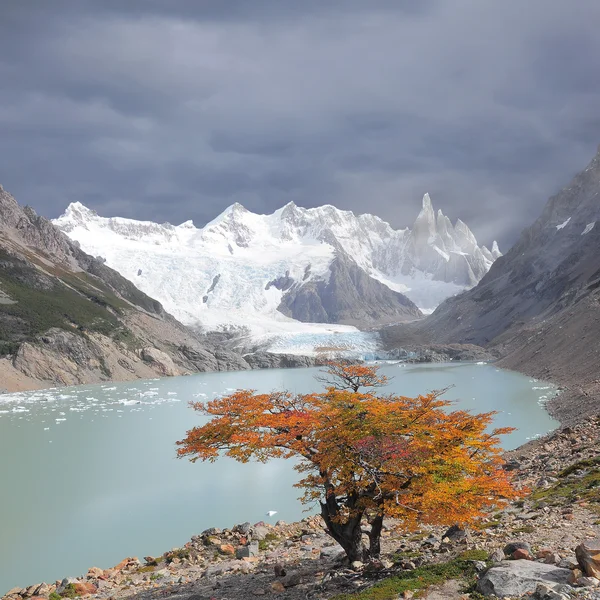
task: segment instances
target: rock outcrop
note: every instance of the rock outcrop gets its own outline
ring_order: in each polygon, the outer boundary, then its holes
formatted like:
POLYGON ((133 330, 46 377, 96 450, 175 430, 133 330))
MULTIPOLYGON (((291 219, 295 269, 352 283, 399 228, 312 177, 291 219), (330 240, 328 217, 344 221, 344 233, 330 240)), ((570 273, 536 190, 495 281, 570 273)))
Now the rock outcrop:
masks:
POLYGON ((369 275, 362 269, 344 251, 340 250, 330 267, 330 274, 328 280, 318 280, 292 286, 284 295, 278 309, 281 313, 303 322, 317 322, 361 325, 412 320, 422 316, 421 312, 415 304, 404 295, 394 291, 369 275))

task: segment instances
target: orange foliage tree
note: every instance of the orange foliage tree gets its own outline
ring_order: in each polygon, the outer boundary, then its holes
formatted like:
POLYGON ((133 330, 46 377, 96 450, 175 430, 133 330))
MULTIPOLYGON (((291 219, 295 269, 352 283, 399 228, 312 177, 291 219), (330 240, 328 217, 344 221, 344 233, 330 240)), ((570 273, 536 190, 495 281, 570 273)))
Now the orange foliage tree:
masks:
POLYGON ((186 438, 178 442, 178 456, 213 462, 222 453, 244 463, 252 459, 265 462, 273 458, 301 458, 295 468, 304 476, 297 485, 305 490, 303 502, 318 502, 328 532, 342 547, 351 561, 375 558, 380 554, 380 540, 384 517, 396 518, 401 527, 410 528, 420 523, 439 524, 467 524, 481 515, 484 510, 516 496, 509 477, 502 467, 498 436, 510 432, 509 427, 486 432, 495 413, 472 414, 462 410, 448 411, 449 402, 432 393, 414 398, 390 395, 376 395, 373 390, 388 381, 377 373, 377 368, 336 362, 330 365, 325 376, 329 384, 323 393, 297 394, 278 392, 258 394, 250 390, 242 390, 206 403, 191 403, 194 409, 213 418, 208 422, 187 432, 186 438), (363 540, 363 533, 368 536, 368 545, 363 540))

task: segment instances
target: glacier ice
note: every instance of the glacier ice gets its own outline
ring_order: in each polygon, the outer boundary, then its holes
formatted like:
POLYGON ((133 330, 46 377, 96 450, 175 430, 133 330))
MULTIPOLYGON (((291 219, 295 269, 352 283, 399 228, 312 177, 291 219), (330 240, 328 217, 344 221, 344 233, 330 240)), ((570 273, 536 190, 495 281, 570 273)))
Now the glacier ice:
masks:
POLYGON ((207 330, 243 328, 255 337, 277 334, 283 340, 291 334, 328 335, 333 331, 349 333, 357 329, 345 326, 300 323, 284 316, 277 310, 285 291, 270 283, 285 278, 291 285, 313 281, 328 281, 330 265, 338 252, 345 252, 370 276, 395 291, 403 293, 426 312, 430 312, 444 299, 476 284, 501 254, 495 241, 491 250, 479 245, 467 225, 459 219, 454 225, 441 211, 435 212, 429 195, 425 194, 420 212, 412 229, 395 230, 382 219, 370 214, 357 215, 328 205, 307 209, 290 203, 268 215, 254 214, 236 202, 200 229, 189 220, 178 226, 116 217, 104 218, 78 202, 72 203, 54 223, 91 255, 99 256, 148 295, 159 300, 167 311, 187 325, 200 326, 207 330))

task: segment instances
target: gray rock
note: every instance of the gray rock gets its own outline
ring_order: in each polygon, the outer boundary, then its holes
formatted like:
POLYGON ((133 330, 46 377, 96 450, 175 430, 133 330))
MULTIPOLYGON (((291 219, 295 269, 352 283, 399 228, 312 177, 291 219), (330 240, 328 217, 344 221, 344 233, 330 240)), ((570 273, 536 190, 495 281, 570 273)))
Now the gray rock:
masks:
POLYGON ((454 525, 448 529, 442 536, 443 541, 445 537, 452 542, 461 542, 466 540, 467 534, 466 530, 457 525, 454 525))
POLYGON ((345 551, 338 545, 331 545, 333 546, 322 547, 320 553, 320 558, 330 560, 337 560, 342 559, 345 555, 345 551))
POLYGON ((490 568, 479 580, 477 584, 477 591, 485 595, 495 595, 500 598, 515 596, 519 597, 525 594, 535 592, 539 583, 554 584, 567 584, 571 571, 554 566, 525 560, 517 560, 513 561, 504 561, 501 565, 490 568))
POLYGON ((493 562, 500 562, 504 560, 505 556, 504 552, 500 549, 496 549, 495 551, 491 553, 490 558, 493 562))
POLYGON ((247 536, 251 529, 251 525, 249 521, 244 523, 233 526, 233 532, 238 533, 245 536, 246 534, 247 536))
POLYGON ((238 559, 253 557, 259 556, 259 545, 257 541, 253 541, 247 545, 242 547, 237 550, 236 555, 238 559))
POLYGON ((505 555, 509 557, 518 549, 526 550, 530 554, 532 554, 532 550, 530 544, 526 542, 522 542, 516 541, 518 542, 513 542, 509 543, 505 546, 503 550, 505 555))
POLYGON ((69 577, 71 578, 64 578, 57 587, 56 592, 57 594, 61 595, 65 590, 69 584, 73 584, 78 582, 79 581, 75 578, 69 577))
POLYGON ((258 541, 264 540, 267 535, 270 531, 268 527, 260 525, 255 525, 252 530, 251 538, 258 541))

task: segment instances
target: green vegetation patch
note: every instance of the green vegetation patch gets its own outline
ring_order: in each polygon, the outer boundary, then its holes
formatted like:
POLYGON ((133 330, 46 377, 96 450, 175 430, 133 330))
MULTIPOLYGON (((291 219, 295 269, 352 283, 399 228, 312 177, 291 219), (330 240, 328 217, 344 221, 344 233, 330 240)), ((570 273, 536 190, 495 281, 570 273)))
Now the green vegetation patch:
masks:
MULTIPOLYGON (((544 503, 554 506, 559 506, 571 502, 582 500, 592 503, 600 504, 600 455, 592 458, 577 462, 563 470, 559 475, 559 481, 551 487, 533 492, 530 497, 539 504, 544 503), (579 472, 582 476, 576 476, 579 472)), ((595 509, 600 512, 600 505, 595 509)))
POLYGON ((170 564, 176 558, 180 560, 188 559, 190 555, 190 550, 186 548, 179 548, 181 549, 174 550, 165 554, 164 557, 167 564, 170 564))
POLYGON ((413 591, 417 592, 442 583, 451 579, 464 579, 466 586, 474 584, 476 573, 474 561, 486 561, 490 558, 485 551, 477 550, 471 550, 461 554, 456 558, 448 562, 429 565, 420 567, 411 571, 406 571, 377 583, 370 588, 354 594, 346 594, 335 596, 333 600, 394 600, 405 591, 413 591))
POLYGON ((274 533, 270 532, 265 535, 264 539, 259 541, 259 550, 264 551, 268 550, 269 546, 273 543, 277 542, 281 539, 274 533))
POLYGON ((0 305, 0 356, 15 353, 22 341, 30 341, 54 327, 82 334, 86 331, 97 332, 114 338, 123 342, 130 347, 136 343, 132 333, 122 325, 117 315, 128 305, 109 291, 107 287, 84 273, 75 274, 61 271, 61 280, 43 274, 26 262, 19 259, 0 249, 0 282, 2 289, 17 303, 0 305))

